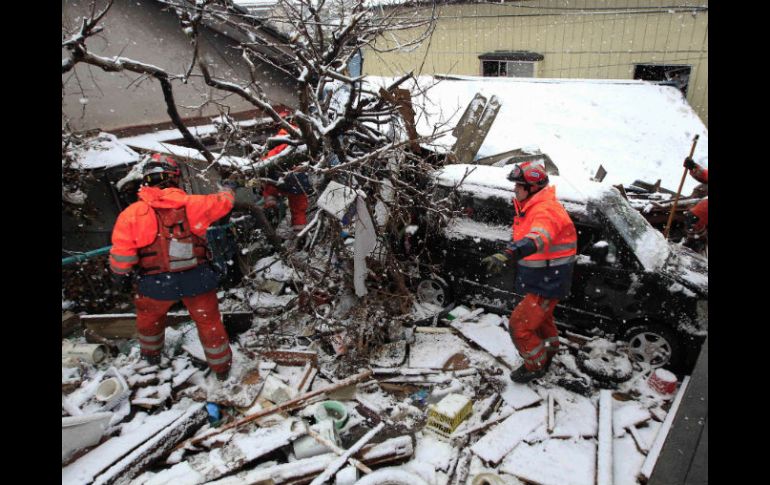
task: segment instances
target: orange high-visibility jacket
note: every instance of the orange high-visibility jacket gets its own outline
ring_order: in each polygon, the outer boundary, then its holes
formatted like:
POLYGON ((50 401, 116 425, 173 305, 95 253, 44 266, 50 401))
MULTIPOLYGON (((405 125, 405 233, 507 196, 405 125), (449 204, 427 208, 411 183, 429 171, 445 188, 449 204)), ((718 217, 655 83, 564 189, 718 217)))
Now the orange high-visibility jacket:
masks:
POLYGON ((515 288, 518 294, 536 294, 548 298, 562 299, 568 295, 571 289, 572 273, 577 251, 577 235, 573 222, 564 208, 556 199, 555 187, 549 186, 536 193, 521 204, 514 198, 515 215, 513 225, 513 241, 529 238, 534 241, 537 252, 517 261, 515 288))
POLYGON ((152 244, 158 235, 157 217, 153 209, 176 208, 185 207, 187 218, 190 225, 190 231, 197 236, 205 239, 208 227, 217 220, 223 217, 232 209, 234 200, 233 192, 228 191, 206 195, 189 195, 179 188, 163 188, 144 186, 138 192, 139 200, 128 207, 119 215, 113 229, 112 238, 113 245, 110 251, 110 267, 113 272, 123 274, 130 272, 133 266, 139 262, 139 250, 152 244))
POLYGON ((526 237, 533 240, 537 248, 537 252, 524 258, 519 264, 525 266, 531 266, 535 267, 544 265, 529 265, 525 262, 556 260, 575 255, 577 248, 577 235, 573 222, 564 208, 557 200, 554 186, 547 186, 520 204, 515 198, 514 205, 516 213, 512 229, 514 242, 526 237))

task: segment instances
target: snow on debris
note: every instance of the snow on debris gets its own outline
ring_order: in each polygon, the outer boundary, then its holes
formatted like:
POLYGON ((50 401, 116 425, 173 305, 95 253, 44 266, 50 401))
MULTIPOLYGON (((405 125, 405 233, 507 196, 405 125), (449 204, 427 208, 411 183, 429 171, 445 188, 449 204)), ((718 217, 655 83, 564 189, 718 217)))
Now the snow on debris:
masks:
POLYGON ((501 464, 500 470, 522 479, 543 485, 595 485, 596 455, 596 445, 590 440, 578 439, 565 440, 554 439, 532 445, 523 442, 512 451, 501 464))
MULTIPOLYGON (((550 157, 563 175, 572 180, 585 180, 593 177, 601 164, 607 172, 604 181, 610 184, 629 184, 638 179, 652 183, 661 178, 662 186, 674 190, 678 187, 682 172, 682 161, 689 153, 694 135, 700 135, 694 156, 695 161, 707 167, 708 145, 708 130, 676 88, 641 81, 623 80, 505 78, 489 78, 466 76, 452 76, 458 80, 440 80, 426 76, 418 78, 418 85, 423 88, 436 84, 423 96, 416 89, 413 93, 413 106, 425 106, 417 115, 417 127, 419 134, 431 134, 435 125, 454 127, 477 92, 489 98, 494 94, 500 100, 501 109, 476 158, 481 158, 517 149, 536 148, 550 157)), ((453 135, 447 134, 434 143, 441 149, 450 150, 456 140, 453 135)), ((369 83, 386 86, 391 78, 368 76, 369 83)), ((698 183, 688 176, 682 193, 689 193, 698 183)))
POLYGON ((120 141, 113 134, 102 132, 95 137, 85 142, 83 147, 74 150, 75 160, 72 168, 89 169, 97 169, 130 164, 137 162, 142 158, 139 154, 120 141))

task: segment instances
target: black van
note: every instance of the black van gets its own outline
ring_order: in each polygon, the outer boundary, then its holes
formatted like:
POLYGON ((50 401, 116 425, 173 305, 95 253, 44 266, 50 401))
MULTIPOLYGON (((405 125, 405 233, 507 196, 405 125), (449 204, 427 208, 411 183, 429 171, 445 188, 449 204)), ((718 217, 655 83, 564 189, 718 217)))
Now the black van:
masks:
MULTIPOLYGON (((575 266, 571 294, 559 303, 554 315, 559 326, 582 334, 599 335, 628 341, 632 356, 654 367, 664 366, 679 371, 690 371, 707 333, 708 263, 706 258, 685 247, 670 243, 640 215, 614 187, 588 180, 576 185, 559 176, 550 176, 557 196, 572 218, 578 233, 578 258, 575 266)), ((417 286, 418 300, 443 305, 451 301, 505 311, 511 310, 522 296, 514 292, 515 264, 497 275, 487 275, 480 259, 503 249, 511 237, 514 184, 506 179, 511 168, 474 165, 446 165, 435 173, 436 193, 438 197, 446 197, 454 193, 459 199, 461 217, 454 218, 440 235, 428 236, 429 259, 435 271, 423 277, 417 286)))

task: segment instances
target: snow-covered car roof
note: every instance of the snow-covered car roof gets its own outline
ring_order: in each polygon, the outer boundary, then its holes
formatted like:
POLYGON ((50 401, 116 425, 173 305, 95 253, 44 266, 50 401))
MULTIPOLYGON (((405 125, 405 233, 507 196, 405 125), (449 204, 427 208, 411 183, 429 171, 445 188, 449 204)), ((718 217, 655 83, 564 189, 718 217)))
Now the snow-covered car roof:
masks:
MULTIPOLYGON (((689 153, 694 135, 698 134, 699 138, 693 159, 704 166, 708 166, 708 130, 691 106, 676 88, 635 80, 515 78, 490 78, 466 76, 453 76, 452 80, 426 76, 417 78, 418 90, 410 80, 400 87, 412 88, 412 104, 416 113, 416 129, 423 136, 455 126, 477 92, 490 99, 493 94, 498 98, 501 108, 476 157, 478 159, 518 149, 533 153, 537 150, 548 155, 559 169, 560 174, 574 180, 591 179, 601 164, 608 173, 603 181, 613 184, 630 184, 637 180, 654 183, 661 178, 661 186, 673 190, 678 188, 682 174, 682 161, 689 153)), ((439 152, 448 152, 457 140, 450 132, 425 146, 439 152)), ((369 82, 378 86, 386 86, 393 82, 392 78, 366 76, 369 82)), ((682 193, 690 193, 699 182, 687 176, 682 193)))
MULTIPOLYGON (((506 178, 512 169, 512 166, 499 167, 467 164, 451 164, 439 168, 434 175, 438 184, 447 187, 455 187, 462 181, 458 188, 463 191, 473 192, 475 196, 482 198, 495 197, 511 200, 515 184, 506 178)), ((563 201, 585 204, 592 199, 597 199, 607 192, 613 190, 608 184, 600 183, 589 180, 582 180, 576 183, 564 177, 549 174, 550 184, 556 187, 556 193, 558 198, 563 201)))

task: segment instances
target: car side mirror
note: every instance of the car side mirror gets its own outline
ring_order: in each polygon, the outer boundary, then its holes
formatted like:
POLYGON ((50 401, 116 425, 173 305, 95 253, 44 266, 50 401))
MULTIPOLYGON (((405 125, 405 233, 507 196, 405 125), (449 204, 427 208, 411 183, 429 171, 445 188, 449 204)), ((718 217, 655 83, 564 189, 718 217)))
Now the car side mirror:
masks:
POLYGON ((602 263, 606 262, 607 257, 609 253, 609 246, 608 242, 604 241, 599 241, 591 246, 588 251, 588 255, 591 259, 593 261, 597 263, 602 263))

